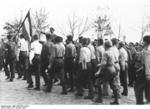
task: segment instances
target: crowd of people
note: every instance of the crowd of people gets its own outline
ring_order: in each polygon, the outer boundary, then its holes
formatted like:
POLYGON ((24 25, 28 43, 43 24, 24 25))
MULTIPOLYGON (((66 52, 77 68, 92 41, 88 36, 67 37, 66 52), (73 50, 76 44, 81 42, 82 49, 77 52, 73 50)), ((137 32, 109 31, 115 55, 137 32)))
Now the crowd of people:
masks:
POLYGON ((96 39, 92 42, 89 38, 81 37, 76 41, 73 41, 73 36, 68 35, 66 41, 64 42, 62 37, 58 36, 53 33, 55 29, 51 28, 51 33, 49 34, 42 32, 40 34, 45 34, 46 38, 46 42, 40 41, 38 35, 34 35, 32 42, 28 42, 23 34, 20 35, 18 40, 14 42, 12 35, 7 36, 8 41, 1 44, 0 54, 1 54, 0 58, 1 70, 3 67, 7 80, 13 81, 15 77, 15 72, 18 75, 18 79, 22 79, 27 81, 28 86, 26 87, 29 89, 34 89, 38 91, 41 89, 40 77, 42 76, 44 81, 45 91, 51 93, 53 84, 57 82, 62 86, 62 90, 61 94, 65 95, 69 92, 74 92, 75 96, 84 96, 85 99, 90 99, 94 102, 103 103, 103 96, 111 96, 115 100, 109 104, 118 104, 122 96, 128 96, 128 87, 133 87, 135 92, 136 104, 144 104, 144 97, 143 93, 145 93, 146 102, 150 104, 150 36, 146 35, 143 39, 143 44, 126 43, 118 40, 117 38, 113 38, 110 40, 104 40, 101 38, 96 39), (84 94, 84 89, 88 89, 88 94, 86 97, 84 94), (35 77, 35 81, 33 81, 33 77, 35 77), (33 86, 35 82, 35 87, 33 86), (109 93, 114 92, 111 94, 109 93))

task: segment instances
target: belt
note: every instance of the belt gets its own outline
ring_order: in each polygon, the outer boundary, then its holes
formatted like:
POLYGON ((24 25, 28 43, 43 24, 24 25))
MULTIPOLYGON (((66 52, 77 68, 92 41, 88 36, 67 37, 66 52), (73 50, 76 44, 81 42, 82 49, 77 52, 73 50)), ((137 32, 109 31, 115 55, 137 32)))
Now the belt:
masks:
POLYGON ((66 59, 74 59, 76 57, 66 57, 66 59))
POLYGON ((63 57, 55 57, 55 59, 63 59, 63 57))
POLYGON ((35 56, 40 56, 40 54, 35 54, 35 56))
POLYGON ((20 53, 27 53, 27 51, 20 51, 20 53))
POLYGON ((116 61, 114 63, 116 64, 120 62, 116 61))

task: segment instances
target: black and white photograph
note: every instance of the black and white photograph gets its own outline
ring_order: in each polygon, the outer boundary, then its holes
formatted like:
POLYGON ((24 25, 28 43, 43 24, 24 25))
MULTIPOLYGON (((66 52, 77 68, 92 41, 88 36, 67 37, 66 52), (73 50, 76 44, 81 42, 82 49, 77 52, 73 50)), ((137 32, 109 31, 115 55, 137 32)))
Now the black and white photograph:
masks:
POLYGON ((115 105, 133 105, 135 106, 140 105, 145 106, 150 105, 150 0, 1 0, 0 3, 0 109, 26 109, 32 105, 46 105, 50 106, 55 105, 74 105, 78 106, 89 105, 95 106, 98 108, 105 109, 104 105, 110 106, 115 105))

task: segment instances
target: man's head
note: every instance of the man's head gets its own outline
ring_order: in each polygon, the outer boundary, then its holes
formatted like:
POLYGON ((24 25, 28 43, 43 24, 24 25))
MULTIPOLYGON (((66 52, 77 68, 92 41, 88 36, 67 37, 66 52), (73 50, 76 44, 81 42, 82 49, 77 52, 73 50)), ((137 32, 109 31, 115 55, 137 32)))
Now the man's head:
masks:
POLYGON ((52 32, 53 34, 55 30, 52 26, 50 29, 51 34, 52 32))
POLYGON ((55 39, 55 43, 59 43, 63 41, 62 37, 58 36, 56 36, 55 39))
POLYGON ((104 46, 106 50, 110 48, 111 46, 112 48, 112 42, 110 41, 106 41, 104 44, 104 46))
POLYGON ((7 35, 7 39, 10 40, 12 39, 12 35, 7 35))
POLYGON ((146 46, 150 45, 150 35, 146 35, 145 37, 144 35, 143 42, 144 46, 146 46))
POLYGON ((73 40, 73 36, 72 35, 68 35, 67 38, 68 42, 72 42, 73 40))
POLYGON ((25 38, 23 34, 21 34, 20 37, 21 39, 25 38))
POLYGON ((120 49, 120 48, 125 46, 124 42, 119 42, 118 48, 120 49))
POLYGON ((79 38, 79 43, 83 43, 82 42, 83 37, 81 35, 79 38))
POLYGON ((49 40, 52 38, 50 34, 46 34, 46 39, 49 40))
POLYGON ((100 38, 98 40, 98 46, 103 45, 103 40, 104 39, 100 38))
POLYGON ((113 47, 115 44, 117 47, 118 43, 118 39, 117 38, 113 38, 111 39, 113 47))
POLYGON ((36 34, 33 36, 34 40, 38 40, 39 38, 37 34, 36 34))

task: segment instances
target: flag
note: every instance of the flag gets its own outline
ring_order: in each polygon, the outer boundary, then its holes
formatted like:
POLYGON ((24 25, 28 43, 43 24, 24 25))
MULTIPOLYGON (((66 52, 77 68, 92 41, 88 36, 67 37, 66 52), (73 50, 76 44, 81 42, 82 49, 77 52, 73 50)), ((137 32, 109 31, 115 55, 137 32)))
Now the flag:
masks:
POLYGON ((22 34, 26 37, 24 38, 30 42, 32 38, 32 27, 30 15, 30 10, 29 10, 22 24, 22 34))

